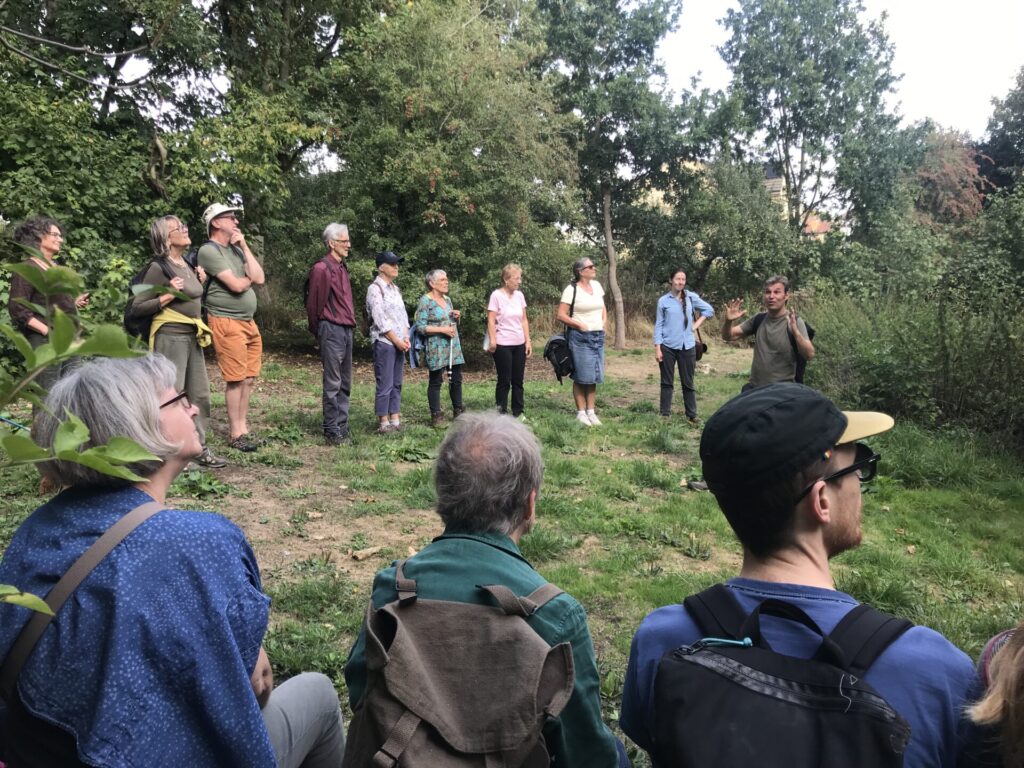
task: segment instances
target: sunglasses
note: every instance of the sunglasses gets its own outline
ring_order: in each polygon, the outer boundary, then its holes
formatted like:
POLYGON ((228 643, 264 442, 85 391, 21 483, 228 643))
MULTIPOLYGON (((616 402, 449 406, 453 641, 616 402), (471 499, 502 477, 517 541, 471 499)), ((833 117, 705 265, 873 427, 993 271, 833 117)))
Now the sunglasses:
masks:
MULTIPOLYGON (((852 464, 820 479, 825 482, 836 480, 846 475, 855 473, 861 483, 869 482, 877 475, 877 464, 880 459, 880 454, 874 452, 866 445, 862 443, 855 443, 855 459, 852 464)), ((795 501, 798 503, 809 494, 818 481, 816 481, 802 491, 795 501)))

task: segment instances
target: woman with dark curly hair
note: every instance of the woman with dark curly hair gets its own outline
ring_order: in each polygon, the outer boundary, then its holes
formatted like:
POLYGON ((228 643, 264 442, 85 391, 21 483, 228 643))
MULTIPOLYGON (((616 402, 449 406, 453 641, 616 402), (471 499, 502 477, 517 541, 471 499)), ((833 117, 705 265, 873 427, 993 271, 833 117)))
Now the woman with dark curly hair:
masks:
MULTIPOLYGON (((89 293, 84 293, 77 297, 61 294, 47 297, 38 292, 29 281, 17 274, 12 274, 8 310, 13 323, 26 337, 32 347, 36 348, 46 343, 50 328, 47 317, 38 313, 29 304, 46 308, 50 311, 57 309, 70 316, 77 317, 77 310, 88 303, 89 293)), ((56 265, 56 257, 65 240, 64 229, 57 220, 43 216, 37 216, 25 220, 14 229, 13 237, 15 242, 35 251, 23 264, 45 271, 56 265)), ((36 377, 36 382, 48 390, 59 377, 69 369, 66 362, 62 367, 48 367, 36 377)))

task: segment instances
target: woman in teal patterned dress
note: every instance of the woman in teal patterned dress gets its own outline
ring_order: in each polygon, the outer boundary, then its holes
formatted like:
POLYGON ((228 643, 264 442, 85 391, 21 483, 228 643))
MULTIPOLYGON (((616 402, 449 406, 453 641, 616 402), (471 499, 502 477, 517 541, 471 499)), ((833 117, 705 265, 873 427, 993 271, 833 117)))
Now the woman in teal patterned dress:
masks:
POLYGON ((453 309, 451 300, 447 297, 449 282, 445 271, 437 269, 427 273, 425 280, 428 292, 421 297, 415 315, 415 323, 418 333, 426 339, 425 350, 426 365, 429 371, 428 399, 433 427, 441 425, 445 418, 440 401, 440 391, 445 369, 449 370, 449 390, 454 418, 464 411, 462 396, 462 368, 464 361, 457 325, 460 315, 459 311, 453 309))

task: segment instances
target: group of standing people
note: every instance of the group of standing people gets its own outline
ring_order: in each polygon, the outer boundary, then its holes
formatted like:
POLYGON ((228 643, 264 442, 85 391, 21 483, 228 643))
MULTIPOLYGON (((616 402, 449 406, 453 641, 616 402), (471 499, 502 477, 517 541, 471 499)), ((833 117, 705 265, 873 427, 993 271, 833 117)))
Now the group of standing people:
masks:
MULTIPOLYGON (((217 468, 226 464, 205 445, 210 411, 210 389, 202 350, 212 342, 224 381, 230 446, 241 451, 255 451, 262 441, 247 426, 249 404, 262 359, 262 339, 254 318, 258 298, 252 287, 264 283, 264 271, 247 244, 239 222, 240 207, 214 202, 203 214, 205 237, 194 264, 185 258, 192 243, 188 225, 172 214, 153 221, 149 237, 154 257, 137 282, 172 289, 139 293, 129 306, 131 316, 152 318, 148 344, 175 364, 181 387, 200 411, 197 424, 204 449, 191 466, 217 468)), ((397 279, 403 259, 390 250, 376 255, 376 276, 366 290, 364 318, 373 353, 375 384, 374 408, 380 435, 402 430, 401 401, 405 359, 413 346, 430 373, 427 394, 431 423, 440 427, 446 420, 440 392, 446 377, 453 418, 465 411, 462 394, 464 355, 459 330, 460 311, 451 304, 448 274, 439 268, 429 272, 411 324, 397 279)), ((347 261, 352 241, 346 224, 330 223, 321 235, 327 253, 310 268, 306 296, 307 326, 317 340, 323 364, 323 436, 328 445, 350 444, 349 416, 354 338, 358 317, 347 261)), ((562 323, 573 361, 573 396, 580 424, 599 427, 595 393, 604 376, 604 351, 607 311, 594 260, 583 256, 572 265, 572 279, 561 295, 555 318, 562 323)), ((749 386, 799 379, 800 364, 815 355, 806 323, 787 308, 790 284, 784 276, 774 276, 764 283, 765 312, 738 323, 745 313, 738 298, 726 306, 722 338, 756 337, 749 386)), ((708 303, 686 287, 686 271, 677 268, 670 277, 670 290, 658 300, 653 341, 661 379, 659 413, 669 418, 678 369, 687 420, 699 424, 694 377, 700 326, 715 313, 708 303)), ((496 372, 495 403, 497 411, 525 419, 524 381, 526 361, 533 354, 520 266, 510 263, 501 270, 501 285, 488 297, 485 348, 493 357, 496 372)), ((89 295, 40 297, 23 277, 13 276, 9 312, 34 347, 44 343, 48 330, 47 319, 26 304, 50 304, 73 317, 89 295)), ((38 216, 18 226, 15 239, 37 250, 26 262, 44 271, 54 264, 65 234, 55 220, 38 216)), ((47 389, 62 372, 53 367, 38 378, 47 389)))

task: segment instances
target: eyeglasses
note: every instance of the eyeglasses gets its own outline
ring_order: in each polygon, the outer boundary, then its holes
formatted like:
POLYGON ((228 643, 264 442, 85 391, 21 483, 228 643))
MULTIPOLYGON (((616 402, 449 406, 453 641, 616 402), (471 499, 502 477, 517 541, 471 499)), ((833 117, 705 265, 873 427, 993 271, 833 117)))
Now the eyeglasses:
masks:
POLYGON ((239 221, 238 216, 232 212, 222 214, 214 218, 213 221, 216 221, 224 219, 231 219, 237 222, 239 221))
POLYGON ((191 404, 185 391, 182 391, 174 396, 174 397, 163 403, 159 406, 160 410, 164 408, 180 401, 186 410, 191 409, 191 404))
MULTIPOLYGON (((855 459, 852 464, 820 479, 826 483, 840 478, 848 474, 855 473, 861 483, 867 483, 877 475, 877 464, 880 459, 880 454, 874 452, 866 445, 862 443, 855 443, 855 459)), ((815 481, 802 492, 796 499, 797 503, 809 494, 818 481, 815 481)))
POLYGON ((58 231, 52 231, 45 233, 49 236, 59 239, 63 240, 64 236, 62 232, 58 231))
POLYGON ((596 265, 592 264, 582 267, 582 269, 596 269, 596 265))

